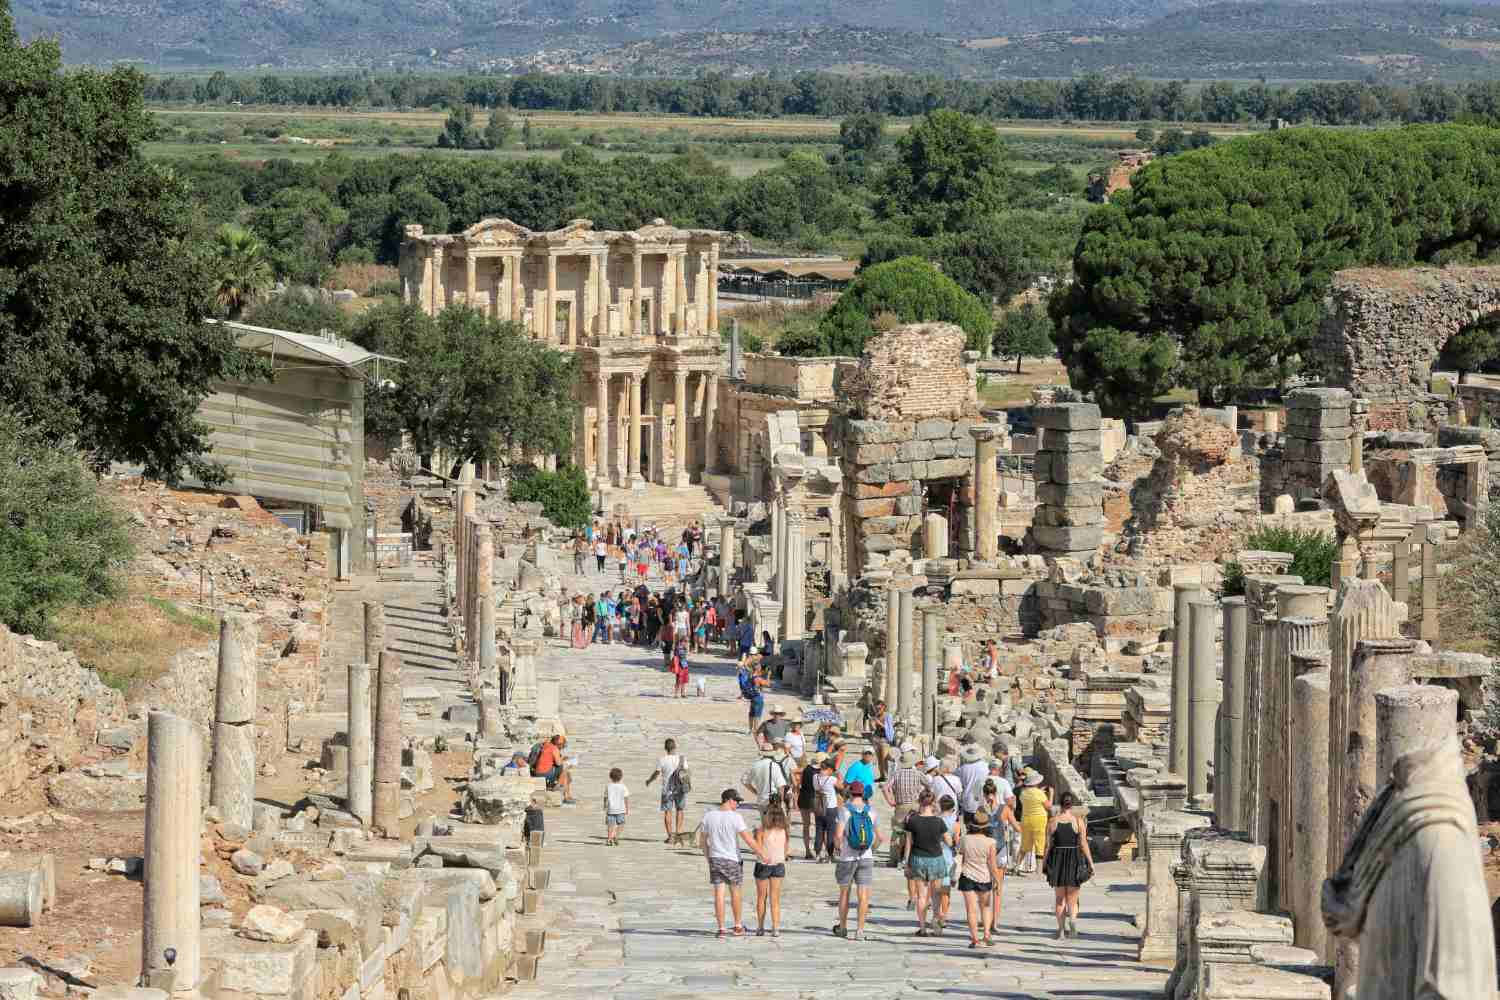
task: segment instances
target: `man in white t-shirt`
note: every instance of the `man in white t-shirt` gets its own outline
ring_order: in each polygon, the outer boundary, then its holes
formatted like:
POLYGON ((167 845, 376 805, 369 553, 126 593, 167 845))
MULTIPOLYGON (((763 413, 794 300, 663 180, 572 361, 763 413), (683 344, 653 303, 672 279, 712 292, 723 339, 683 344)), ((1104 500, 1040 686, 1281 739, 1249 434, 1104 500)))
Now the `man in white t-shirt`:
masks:
POLYGON ((956 775, 962 784, 962 799, 959 805, 966 821, 971 820, 974 814, 984 808, 982 787, 989 776, 989 768, 982 751, 977 744, 969 743, 960 748, 960 766, 956 775))
POLYGON ((685 832, 685 802, 687 792, 674 780, 677 772, 683 765, 683 758, 677 751, 675 740, 667 739, 664 744, 665 754, 659 760, 657 768, 646 781, 647 788, 657 777, 662 780, 660 805, 666 836, 666 843, 670 844, 676 834, 685 832))
POLYGON ((805 748, 805 741, 802 735, 800 722, 792 722, 790 728, 785 737, 785 743, 788 754, 795 761, 800 761, 803 756, 805 748))
POLYGON ((779 797, 790 781, 787 767, 784 763, 785 755, 784 746, 779 742, 771 749, 762 751, 761 757, 742 777, 742 785, 753 795, 762 813, 773 799, 779 797))
POLYGON ((745 933, 741 918, 742 908, 742 865, 739 850, 741 842, 756 854, 758 860, 765 861, 738 810, 741 801, 738 793, 732 788, 722 791, 720 806, 706 814, 700 826, 699 843, 709 867, 710 880, 714 893, 714 902, 718 938, 724 938, 725 888, 729 890, 734 920, 733 934, 741 937, 745 933))
POLYGON ((839 889, 839 921, 833 928, 834 935, 847 938, 851 888, 857 891, 858 900, 856 940, 866 941, 864 929, 870 903, 870 887, 873 881, 875 848, 885 841, 875 810, 865 799, 867 792, 862 782, 856 781, 849 784, 846 790, 849 799, 839 811, 834 835, 838 848, 836 879, 839 889), (866 839, 863 847, 857 847, 850 843, 856 830, 866 839))

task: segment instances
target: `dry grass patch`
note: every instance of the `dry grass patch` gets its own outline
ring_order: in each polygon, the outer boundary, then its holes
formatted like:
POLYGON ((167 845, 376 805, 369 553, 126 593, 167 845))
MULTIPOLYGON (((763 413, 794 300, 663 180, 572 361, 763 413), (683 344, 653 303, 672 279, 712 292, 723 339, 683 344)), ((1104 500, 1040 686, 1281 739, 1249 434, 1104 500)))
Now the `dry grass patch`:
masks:
POLYGON ((58 614, 53 637, 63 648, 74 651, 82 664, 96 670, 108 685, 128 694, 165 672, 173 656, 185 649, 200 646, 218 634, 216 619, 133 589, 124 596, 87 607, 74 607, 58 614))

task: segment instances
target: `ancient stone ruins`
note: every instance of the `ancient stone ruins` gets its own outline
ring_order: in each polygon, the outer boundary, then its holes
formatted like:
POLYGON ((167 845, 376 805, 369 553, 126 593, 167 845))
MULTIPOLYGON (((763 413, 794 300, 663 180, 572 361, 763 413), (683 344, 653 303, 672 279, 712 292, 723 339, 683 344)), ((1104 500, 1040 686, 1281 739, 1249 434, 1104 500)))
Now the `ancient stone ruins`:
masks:
MULTIPOLYGON (((1134 960, 1170 971, 1166 995, 1181 1000, 1491 998, 1497 985, 1483 827, 1496 817, 1495 663, 1446 637, 1441 596, 1491 503, 1500 383, 1444 377, 1390 333, 1439 345, 1493 287, 1480 271, 1344 272, 1333 280, 1326 379, 1236 407, 1183 407, 1129 427, 1065 388, 1041 388, 1030 405, 988 410, 978 394, 981 360, 952 325, 901 326, 874 336, 861 357, 788 358, 721 349, 714 282, 718 235, 653 225, 632 233, 599 233, 583 220, 550 234, 490 220, 450 237, 409 229, 401 267, 408 299, 434 311, 461 301, 511 317, 583 358, 577 461, 590 471, 599 527, 702 528, 706 556, 678 586, 731 602, 756 633, 772 633, 777 692, 840 712, 851 735, 878 700, 892 707, 899 739, 946 758, 968 743, 1005 750, 1083 804, 1095 857, 1135 872, 1134 960), (1296 575, 1291 554, 1246 547, 1260 526, 1322 532, 1337 549, 1328 580, 1296 575)), ((328 573, 328 553, 240 498, 130 486, 156 542, 141 580, 152 592, 216 610, 218 640, 127 700, 57 646, 0 631, 0 794, 44 787, 49 809, 3 823, 17 841, 0 852, 0 926, 42 932, 57 917, 59 866, 78 814, 117 816, 143 839, 139 855, 98 858, 97 878, 140 879, 138 963, 105 982, 30 960, 0 971, 2 1000, 88 991, 106 1000, 204 996, 282 1000, 482 997, 547 974, 542 899, 550 878, 544 820, 561 798, 544 780, 504 773, 512 754, 567 730, 568 699, 542 665, 577 613, 572 535, 469 471, 455 483, 420 475, 399 457, 366 468, 378 576, 402 595, 373 600, 328 573)))

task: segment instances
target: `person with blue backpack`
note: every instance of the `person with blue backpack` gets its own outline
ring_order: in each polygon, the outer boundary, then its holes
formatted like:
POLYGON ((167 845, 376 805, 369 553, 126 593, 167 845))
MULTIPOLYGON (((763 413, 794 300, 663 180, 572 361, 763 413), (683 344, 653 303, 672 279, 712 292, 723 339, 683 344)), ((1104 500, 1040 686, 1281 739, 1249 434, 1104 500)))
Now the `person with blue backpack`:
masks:
POLYGON ((765 711, 765 703, 762 689, 768 687, 770 682, 761 672, 758 662, 752 657, 742 660, 737 676, 741 697, 749 702, 748 721, 749 733, 759 746, 758 729, 765 711))
POLYGON ((835 835, 838 851, 835 874, 839 890, 839 922, 832 927, 833 935, 852 940, 866 941, 865 926, 870 904, 870 889, 874 875, 874 851, 885 841, 876 814, 866 797, 868 791, 861 781, 847 783, 845 804, 838 812, 835 835), (852 891, 857 893, 857 932, 851 937, 847 928, 852 891))

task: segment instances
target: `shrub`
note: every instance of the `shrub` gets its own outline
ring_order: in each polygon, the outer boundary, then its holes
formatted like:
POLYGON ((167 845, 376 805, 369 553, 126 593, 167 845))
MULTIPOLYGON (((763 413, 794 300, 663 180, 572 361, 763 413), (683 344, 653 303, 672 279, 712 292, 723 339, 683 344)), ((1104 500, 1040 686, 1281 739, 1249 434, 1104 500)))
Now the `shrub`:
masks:
POLYGON ((572 466, 566 466, 553 473, 528 465, 512 468, 508 496, 512 502, 533 502, 541 504, 543 515, 560 527, 580 529, 588 524, 592 511, 592 505, 586 478, 582 470, 572 466))
POLYGON ((50 445, 12 414, 0 410, 0 621, 17 632, 45 635, 51 630, 56 613, 70 606, 88 604, 116 592, 116 571, 133 550, 122 518, 102 494, 78 453, 69 447, 50 445))
MULTIPOLYGON (((1337 555, 1338 543, 1334 537, 1314 529, 1301 529, 1276 526, 1263 526, 1253 530, 1244 538, 1242 549, 1280 552, 1293 555, 1293 560, 1286 573, 1302 577, 1304 585, 1328 587, 1330 583, 1332 567, 1337 555)), ((1237 596, 1244 593, 1244 568, 1235 560, 1225 566, 1223 577, 1223 596, 1237 596)))

